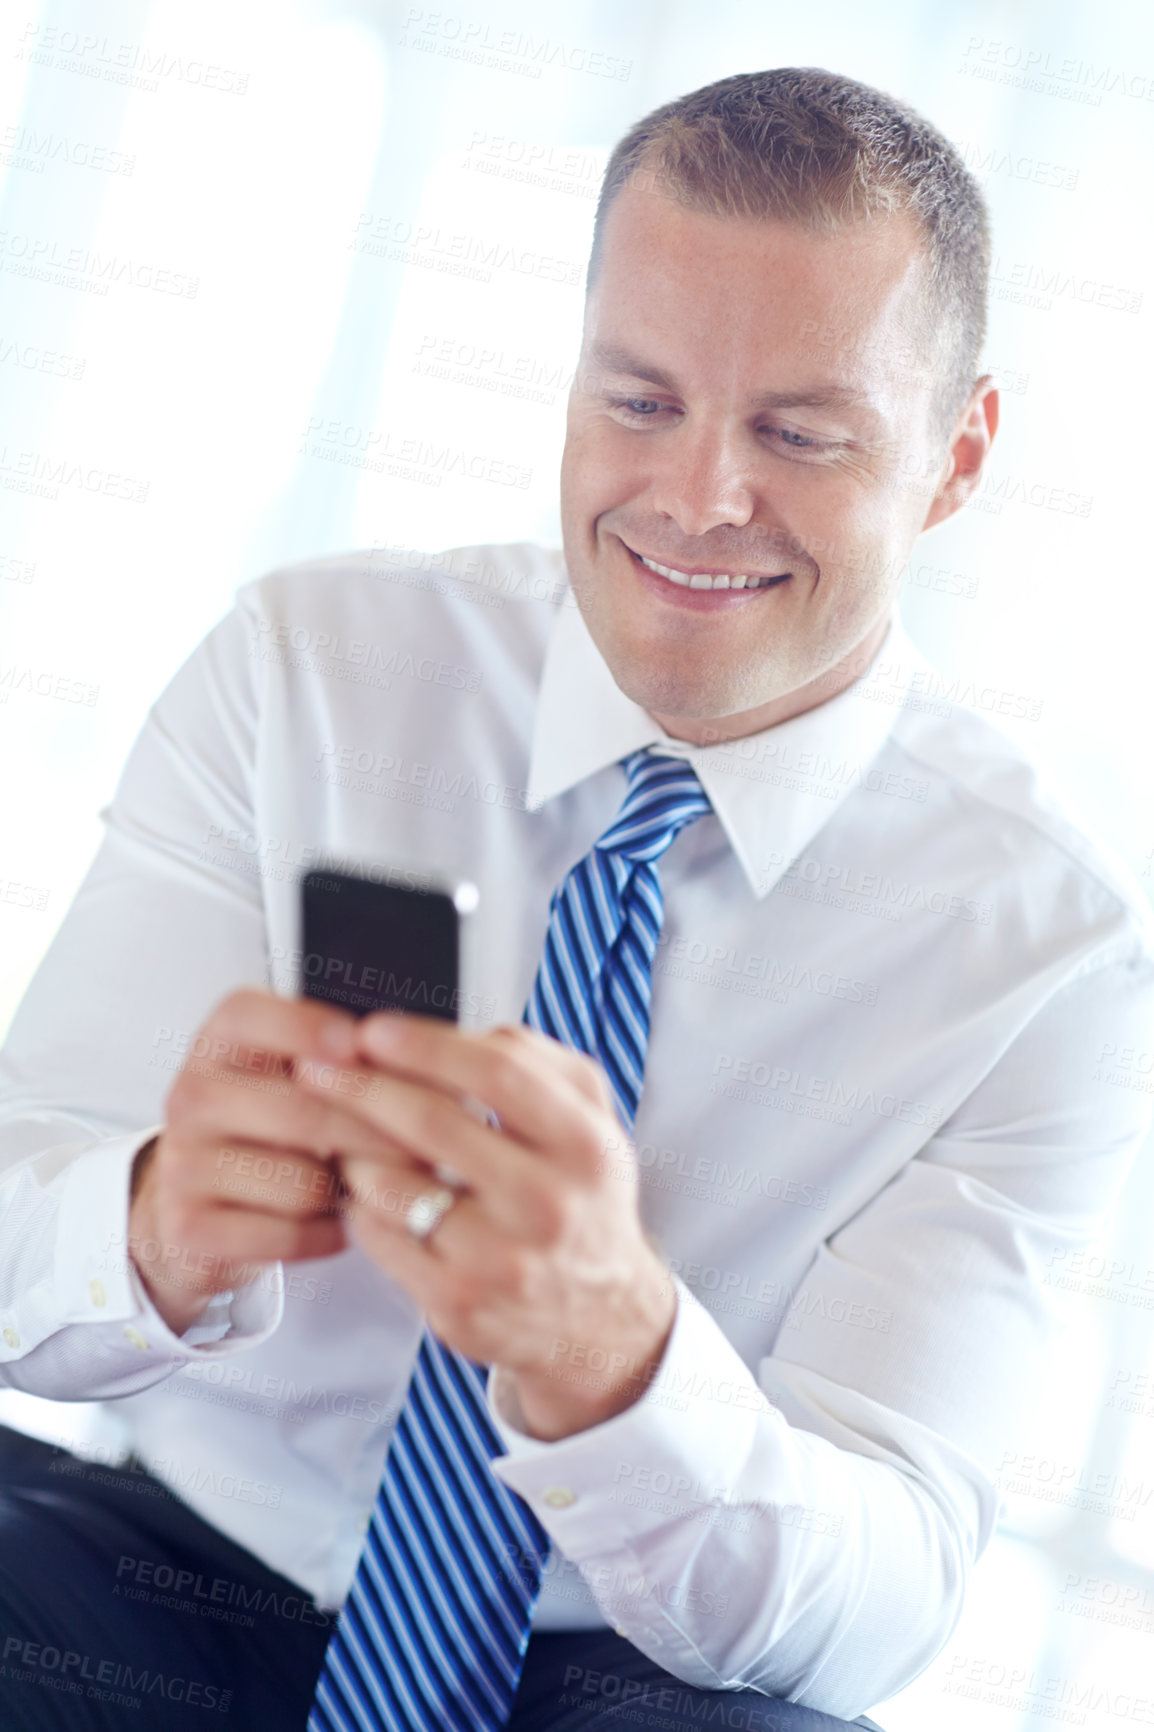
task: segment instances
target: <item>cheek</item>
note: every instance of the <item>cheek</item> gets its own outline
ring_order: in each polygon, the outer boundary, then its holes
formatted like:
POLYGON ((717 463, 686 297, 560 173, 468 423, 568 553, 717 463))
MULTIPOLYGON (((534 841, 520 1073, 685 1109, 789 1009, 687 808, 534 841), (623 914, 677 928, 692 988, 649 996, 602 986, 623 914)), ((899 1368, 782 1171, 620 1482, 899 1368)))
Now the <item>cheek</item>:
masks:
POLYGON ((893 577, 906 552, 906 537, 902 534, 900 511, 891 491, 887 489, 867 497, 859 494, 822 513, 818 521, 817 534, 811 550, 829 575, 841 574, 854 580, 861 589, 875 591, 893 577))
POLYGON ((589 440, 570 430, 564 448, 560 470, 561 503, 563 515, 570 520, 584 517, 590 508, 597 509, 596 502, 599 496, 599 465, 596 452, 589 440))
POLYGON ((562 499, 576 510, 594 515, 612 505, 634 496, 645 484, 644 455, 633 441, 621 437, 619 429, 600 420, 584 421, 575 418, 569 425, 561 466, 562 499))

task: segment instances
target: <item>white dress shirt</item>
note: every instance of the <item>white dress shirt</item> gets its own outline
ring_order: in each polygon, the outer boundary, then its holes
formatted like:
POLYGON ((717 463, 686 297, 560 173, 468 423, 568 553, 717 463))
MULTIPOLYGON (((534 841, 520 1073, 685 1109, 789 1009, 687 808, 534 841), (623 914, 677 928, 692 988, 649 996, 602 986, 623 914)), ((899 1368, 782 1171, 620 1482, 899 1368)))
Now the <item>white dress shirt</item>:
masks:
POLYGON ((495 1470, 528 1500, 555 1541, 534 1626, 613 1625, 680 1679, 707 1687, 757 1687, 849 1718, 886 1699, 930 1663, 957 1619, 968 1568, 987 1542, 999 1507, 994 1477, 1060 1329, 1047 1274, 1093 1235, 1147 1127, 1149 1102, 1111 1058, 1151 1042, 1154 944, 1139 888, 1042 788, 1026 754, 983 715, 954 707, 897 622, 858 685, 808 713, 733 744, 699 749, 674 741, 617 687, 586 630, 557 552, 517 545, 405 560, 383 551, 296 565, 247 584, 151 709, 104 817, 104 842, 17 1014, 0 1067, 0 1379, 43 1397, 110 1400, 141 1460, 209 1521, 334 1609, 346 1595, 423 1324, 410 1298, 358 1251, 267 1271, 177 1339, 157 1316, 124 1254, 131 1158, 163 1122, 164 1097, 211 1008, 244 983, 299 989, 299 875, 316 862, 465 876, 481 891, 465 944, 465 1025, 519 1022, 542 951, 552 890, 613 819, 625 791, 620 758, 652 741, 692 762, 714 809, 679 834, 660 864, 666 915, 655 967, 646 1082, 635 1126, 645 1222, 678 1277, 678 1315, 658 1376, 644 1398, 612 1420, 557 1443, 530 1439, 499 1373, 488 1395, 508 1448, 495 1470))

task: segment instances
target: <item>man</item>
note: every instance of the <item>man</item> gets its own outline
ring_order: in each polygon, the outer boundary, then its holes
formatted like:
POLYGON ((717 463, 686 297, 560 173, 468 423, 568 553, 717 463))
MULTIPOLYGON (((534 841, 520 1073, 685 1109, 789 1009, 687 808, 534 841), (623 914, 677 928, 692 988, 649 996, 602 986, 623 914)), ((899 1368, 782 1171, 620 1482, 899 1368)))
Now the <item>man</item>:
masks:
POLYGON ((650 115, 618 146, 605 175, 562 473, 564 559, 529 547, 299 565, 249 585, 154 706, 107 814, 109 835, 17 1017, 7 1052, 4 1377, 57 1399, 110 1398, 136 1455, 118 1475, 14 1438, 8 1447, 0 1690, 30 1725, 121 1725, 112 1696, 161 1697, 165 1725, 222 1704, 254 1725, 352 1726, 699 1724, 720 1701, 751 1727, 799 1727, 862 1714, 922 1671, 947 1639, 997 1512, 996 1471, 1057 1330, 1043 1274, 1094 1232, 1148 1123, 1142 1101, 1097 1079, 1102 1049, 1149 1038, 1154 950, 1138 894, 1037 786, 1024 754, 984 721, 943 701, 895 618, 895 595, 915 537, 958 510, 978 484, 998 419, 992 380, 978 376, 987 246, 982 200, 955 153, 927 123, 873 90, 817 70, 729 78, 650 115), (459 1029, 417 1015, 363 1020, 300 998, 299 871, 327 859, 382 877, 468 876, 479 888, 459 1029))

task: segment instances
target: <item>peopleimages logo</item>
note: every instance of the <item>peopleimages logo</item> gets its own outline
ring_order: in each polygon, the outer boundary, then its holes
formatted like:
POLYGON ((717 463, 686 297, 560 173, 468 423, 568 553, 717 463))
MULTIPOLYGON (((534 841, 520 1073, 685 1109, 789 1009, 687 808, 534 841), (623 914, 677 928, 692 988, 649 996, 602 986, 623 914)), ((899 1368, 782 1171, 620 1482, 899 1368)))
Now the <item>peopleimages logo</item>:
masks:
POLYGON ((177 1569, 166 1563, 122 1554, 117 1564, 115 1593, 125 1592, 130 1587, 156 1590, 179 1601, 182 1595, 204 1603, 194 1608, 200 1615, 211 1614, 217 1608, 238 1609, 247 1615, 244 1620, 250 1628, 254 1625, 253 1612, 326 1627, 335 1622, 335 1616, 318 1608, 303 1594, 282 1594, 257 1584, 252 1586, 226 1577, 205 1577, 202 1573, 186 1568, 177 1569))
POLYGON ((521 72, 525 77, 540 78, 543 68, 555 68, 625 82, 631 75, 633 62, 601 50, 547 36, 537 37, 520 30, 495 28, 492 24, 439 9, 409 6, 401 27, 400 46, 435 52, 494 69, 521 72))
POLYGON ((487 283, 492 280, 493 271, 509 271, 516 275, 569 287, 580 287, 585 269, 581 261, 542 253, 489 234, 444 230, 438 225, 418 224, 392 214, 361 211, 348 246, 362 255, 411 265, 487 283))
POLYGON ((139 1709, 145 1695, 225 1713, 229 1710, 233 1690, 123 1662, 104 1659, 11 1635, 5 1639, 0 1674, 19 1682, 32 1682, 50 1686, 66 1694, 82 1695, 94 1700, 105 1700, 139 1709), (121 1695, 121 1691, 137 1692, 132 1696, 121 1695))
POLYGON ((1037 92, 1100 105, 1103 95, 1118 94, 1137 101, 1154 101, 1154 76, 1107 62, 1087 61, 1077 56, 1063 56, 1052 49, 971 35, 960 69, 965 73, 1037 92))
POLYGON ((1080 170, 1071 166, 1039 159, 1029 154, 1017 154, 1009 150, 978 144, 963 143, 960 148, 963 159, 972 172, 983 178, 1000 175, 1042 186, 1047 186, 1064 190, 1076 190, 1080 170))
POLYGON ((190 299, 197 298, 200 277, 173 271, 148 262, 111 254, 102 254, 82 246, 72 246, 48 237, 28 235, 18 231, 0 230, 0 269, 18 274, 59 282, 64 286, 85 288, 94 293, 106 295, 109 284, 127 283, 133 287, 190 299))
POLYGON ((27 23, 14 57, 37 65, 82 75, 154 94, 162 77, 225 94, 243 95, 247 89, 249 73, 179 55, 158 46, 124 41, 55 24, 27 23))
MULTIPOLYGON (((838 862, 820 861, 811 857, 800 857, 787 863, 774 887, 779 894, 801 894, 800 886, 810 886, 820 893, 814 900, 834 900, 864 913, 875 908, 889 918, 900 920, 905 913, 927 912, 969 923, 990 924, 994 905, 946 888, 928 886, 838 862)), ((782 864, 782 856, 775 850, 768 861, 771 867, 782 864)))
POLYGON ((858 1084, 846 1084, 834 1077, 806 1076, 798 1070, 723 1053, 716 1056, 711 1073, 740 1084, 748 1082, 757 1087, 778 1091, 847 1112, 867 1111, 882 1117, 933 1128, 941 1123, 944 1114, 941 1107, 858 1084))
POLYGON ((794 961, 787 964, 774 957, 740 951, 737 946, 716 943, 707 945, 705 941, 663 932, 658 939, 659 960, 655 965, 664 972, 724 987, 740 987, 744 978, 763 983, 770 987, 782 989, 783 995, 778 1001, 787 1003, 789 991, 808 990, 824 996, 870 1006, 877 1004, 877 984, 845 976, 831 970, 794 961), (689 971, 672 966, 671 960, 691 964, 689 971))

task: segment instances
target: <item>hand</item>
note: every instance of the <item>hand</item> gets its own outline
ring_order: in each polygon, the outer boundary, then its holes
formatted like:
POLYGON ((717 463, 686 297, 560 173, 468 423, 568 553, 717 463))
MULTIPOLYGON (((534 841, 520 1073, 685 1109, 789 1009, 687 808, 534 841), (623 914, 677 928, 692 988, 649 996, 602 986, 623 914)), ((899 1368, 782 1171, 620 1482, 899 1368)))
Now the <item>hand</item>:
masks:
MULTIPOLYGON (((528 1429, 539 1438, 558 1438, 597 1423, 633 1404, 648 1384, 664 1350, 676 1311, 675 1283, 640 1224, 636 1160, 612 1105, 606 1081, 596 1062, 521 1024, 474 1034, 433 1018, 388 1013, 365 1018, 356 1028, 365 1085, 341 1104, 363 1127, 360 1145, 340 1144, 340 1165, 349 1198, 349 1236, 414 1297, 441 1340, 479 1362, 495 1364, 511 1372, 528 1429), (464 1185, 460 1196, 427 1240, 416 1239, 405 1226, 406 1198, 439 1187, 436 1166, 452 1168, 464 1185), (495 1109, 501 1128, 479 1122, 467 1096, 495 1109)), ((331 1085, 321 1076, 300 1080, 303 1091, 325 1099, 331 1085)))
POLYGON ((367 1157, 390 1146, 384 1132, 345 1110, 344 1088, 375 1088, 374 1081, 342 1069, 356 1054, 356 1018, 308 998, 290 1000, 255 990, 232 993, 215 1008, 190 1045, 190 1054, 167 1096, 165 1128, 137 1158, 129 1226, 129 1250, 153 1301, 169 1328, 180 1334, 200 1315, 213 1293, 246 1284, 268 1263, 329 1256, 345 1248, 344 1188, 330 1152, 335 1148, 367 1157), (330 1083, 326 1095, 302 1090, 302 1079, 320 1075, 330 1083))

